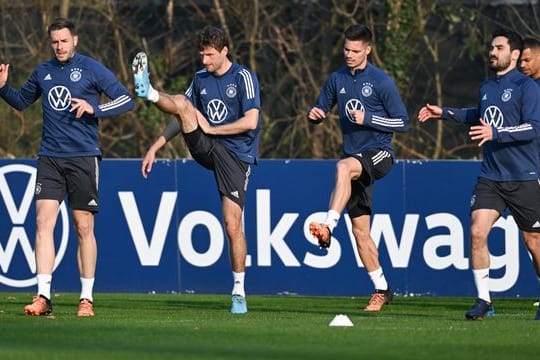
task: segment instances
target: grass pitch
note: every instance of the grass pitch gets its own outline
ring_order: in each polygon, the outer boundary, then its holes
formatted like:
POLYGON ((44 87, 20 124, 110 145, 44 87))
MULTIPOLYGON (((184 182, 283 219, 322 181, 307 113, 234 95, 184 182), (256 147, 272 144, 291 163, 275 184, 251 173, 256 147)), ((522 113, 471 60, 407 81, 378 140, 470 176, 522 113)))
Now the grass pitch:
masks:
POLYGON ((97 359, 101 360, 120 359, 328 359, 533 359, 540 353, 540 321, 532 321, 536 311, 532 299, 494 299, 496 316, 480 321, 465 321, 464 312, 474 303, 472 298, 412 297, 397 297, 379 313, 365 313, 361 310, 367 302, 368 297, 248 296, 249 313, 244 315, 229 314, 230 296, 225 295, 117 294, 96 294, 94 299, 96 316, 92 318, 76 318, 78 294, 57 294, 53 299, 54 317, 30 317, 23 314, 22 307, 30 301, 32 296, 26 293, 0 293, 0 359, 97 359), (355 327, 328 327, 329 323, 336 314, 347 314, 355 327))

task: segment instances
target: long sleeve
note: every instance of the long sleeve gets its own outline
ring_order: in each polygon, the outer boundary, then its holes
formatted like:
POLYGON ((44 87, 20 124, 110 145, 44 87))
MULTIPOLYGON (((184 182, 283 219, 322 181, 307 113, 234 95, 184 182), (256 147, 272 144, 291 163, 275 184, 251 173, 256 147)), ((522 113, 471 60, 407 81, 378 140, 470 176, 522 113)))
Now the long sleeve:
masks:
POLYGON ((34 71, 32 74, 20 89, 16 89, 12 87, 6 83, 4 87, 0 88, 0 96, 11 106, 16 109, 21 111, 24 110, 40 98, 41 94, 40 88, 35 80, 36 74, 34 71))
POLYGON ((318 97, 314 106, 321 109, 326 113, 328 113, 336 103, 336 90, 335 77, 331 76, 325 83, 318 97))
POLYGON ((461 108, 443 107, 443 111, 442 120, 452 120, 460 123, 471 124, 478 124, 480 117, 478 112, 478 108, 474 107, 468 108, 461 108))
POLYGON ((381 131, 390 132, 406 132, 409 128, 409 120, 407 111, 403 103, 396 87, 393 81, 385 81, 381 87, 381 100, 386 113, 373 113, 367 110, 365 113, 364 121, 364 125, 381 131))
POLYGON ((101 68, 97 74, 99 74, 98 83, 102 90, 112 101, 94 106, 95 116, 98 117, 113 117, 134 109, 135 103, 126 87, 119 82, 118 80, 108 69, 103 66, 99 65, 101 68))
POLYGON ((494 128, 493 139, 498 142, 503 143, 518 141, 525 141, 532 140, 540 136, 540 89, 534 82, 526 82, 523 87, 523 93, 521 101, 521 114, 523 123, 516 126, 513 126, 494 128))

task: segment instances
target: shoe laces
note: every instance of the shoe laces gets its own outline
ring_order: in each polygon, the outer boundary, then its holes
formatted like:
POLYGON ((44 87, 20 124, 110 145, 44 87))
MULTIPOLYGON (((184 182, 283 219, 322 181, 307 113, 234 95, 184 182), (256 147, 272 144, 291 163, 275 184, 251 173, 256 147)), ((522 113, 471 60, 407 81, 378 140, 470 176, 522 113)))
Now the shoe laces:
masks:
POLYGON ((317 238, 318 242, 319 242, 319 246, 324 247, 328 247, 330 242, 330 235, 331 237, 330 230, 328 226, 329 225, 321 224, 320 223, 315 225, 312 231, 312 235, 317 238))
POLYGON ((328 242, 330 238, 330 231, 328 226, 323 224, 319 230, 319 238, 321 241, 328 242))
POLYGON ((93 303, 86 299, 82 299, 79 304, 79 309, 82 310, 91 310, 93 307, 93 303))
POLYGON ((232 301, 235 303, 239 304, 243 304, 245 300, 244 300, 245 298, 240 295, 233 295, 232 297, 232 301))
POLYGON ((385 299, 385 295, 381 293, 377 293, 373 294, 369 302, 369 305, 377 305, 384 304, 386 300, 385 299))
POLYGON ((33 297, 32 305, 41 306, 47 307, 47 300, 44 298, 38 295, 37 295, 33 297))

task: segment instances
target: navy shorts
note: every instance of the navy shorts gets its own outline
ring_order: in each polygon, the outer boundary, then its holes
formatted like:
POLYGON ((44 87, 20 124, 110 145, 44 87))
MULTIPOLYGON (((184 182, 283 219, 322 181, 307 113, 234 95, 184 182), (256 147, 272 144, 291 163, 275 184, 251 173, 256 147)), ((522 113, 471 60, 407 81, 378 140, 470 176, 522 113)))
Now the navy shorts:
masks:
POLYGON ((35 192, 35 200, 46 199, 56 200, 60 203, 64 200, 67 194, 70 208, 74 210, 83 210, 95 213, 99 211, 98 185, 99 181, 99 159, 97 156, 75 157, 54 157, 40 156, 38 159, 38 165, 35 192))
POLYGON ((230 199, 236 203, 243 209, 244 206, 248 182, 251 169, 249 164, 240 160, 229 150, 215 138, 205 135, 199 127, 194 131, 183 135, 192 156, 198 163, 213 172, 220 194, 230 199))
POLYGON ((365 215, 371 215, 372 211, 372 195, 375 181, 385 176, 391 171, 393 164, 393 160, 389 152, 384 150, 369 150, 362 153, 351 156, 355 158, 362 164, 362 173, 359 179, 351 181, 351 196, 347 204, 347 210, 350 217, 353 218, 365 215))
POLYGON ((471 212, 480 209, 492 209, 498 211, 501 216, 508 207, 518 226, 522 231, 531 232, 540 232, 540 184, 538 180, 527 181, 501 182, 494 181, 479 177, 471 199, 471 212))

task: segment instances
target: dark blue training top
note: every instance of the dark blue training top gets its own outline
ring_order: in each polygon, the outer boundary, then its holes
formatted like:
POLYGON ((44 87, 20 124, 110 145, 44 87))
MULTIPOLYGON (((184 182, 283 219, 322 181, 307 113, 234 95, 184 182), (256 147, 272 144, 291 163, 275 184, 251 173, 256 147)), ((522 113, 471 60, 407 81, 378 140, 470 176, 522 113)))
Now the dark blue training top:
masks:
POLYGON ((479 94, 479 105, 475 108, 443 108, 443 119, 450 119, 469 124, 479 124, 481 118, 493 127, 493 140, 486 142, 483 146, 483 160, 479 176, 496 181, 526 181, 538 179, 538 170, 540 163, 537 139, 540 134, 540 89, 533 80, 517 70, 514 69, 504 75, 492 77, 482 83, 479 94))
MULTIPOLYGON (((198 71, 185 94, 200 112, 204 115, 212 127, 235 122, 251 109, 260 109, 260 88, 256 74, 244 66, 234 63, 224 75, 217 76, 205 69, 198 71)), ((260 134, 260 114, 257 128, 240 134, 230 135, 216 135, 217 140, 236 155, 239 159, 250 164, 257 163, 260 134)))
POLYGON ((38 155, 58 157, 100 156, 98 128, 99 118, 116 116, 134 108, 134 103, 128 91, 108 69, 97 61, 89 57, 77 53, 66 63, 60 63, 55 58, 47 62, 39 64, 19 91, 6 84, 0 91, 0 96, 10 105, 18 110, 24 110, 41 97, 43 116, 42 141, 38 155), (78 98, 86 100, 94 109, 94 115, 84 114, 79 120, 75 116, 75 112, 70 112, 72 98, 78 98), (102 92, 113 101, 99 105, 102 92))
POLYGON ((392 142, 393 132, 404 132, 408 130, 409 122, 407 111, 403 103, 393 80, 380 69, 372 64, 368 63, 365 69, 356 71, 353 75, 348 67, 344 67, 331 74, 324 86, 314 106, 319 108, 328 113, 337 102, 343 138, 343 151, 346 156, 357 154, 370 149, 383 149, 387 151, 394 157, 392 142), (350 110, 363 110, 365 114, 363 126, 356 123, 349 113, 350 110))
MULTIPOLYGON (((536 140, 538 145, 539 157, 540 155, 540 138, 539 138, 536 140)), ((540 78, 538 78, 534 80, 538 86, 540 90, 540 78)), ((539 165, 540 167, 540 164, 539 165)))

